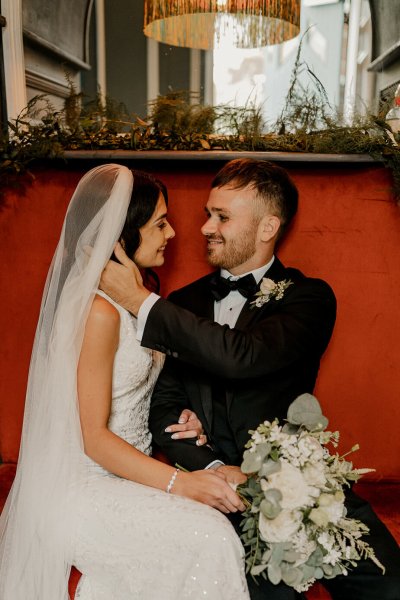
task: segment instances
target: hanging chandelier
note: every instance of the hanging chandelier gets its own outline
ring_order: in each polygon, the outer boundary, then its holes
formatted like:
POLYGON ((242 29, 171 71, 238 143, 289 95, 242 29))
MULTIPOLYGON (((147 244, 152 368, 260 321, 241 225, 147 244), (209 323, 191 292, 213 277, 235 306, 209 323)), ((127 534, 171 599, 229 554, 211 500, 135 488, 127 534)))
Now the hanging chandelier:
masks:
POLYGON ((218 48, 229 40, 232 45, 238 48, 252 48, 281 43, 297 36, 300 31, 300 8, 301 0, 144 0, 144 35, 170 45, 201 49, 218 48))

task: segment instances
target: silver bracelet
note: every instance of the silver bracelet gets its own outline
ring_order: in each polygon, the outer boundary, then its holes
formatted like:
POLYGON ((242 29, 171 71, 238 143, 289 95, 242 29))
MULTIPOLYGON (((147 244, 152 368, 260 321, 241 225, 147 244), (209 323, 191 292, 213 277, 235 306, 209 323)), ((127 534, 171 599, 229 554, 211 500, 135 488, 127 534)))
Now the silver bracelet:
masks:
POLYGON ((181 470, 178 468, 176 468, 167 486, 166 491, 168 493, 170 493, 174 484, 179 471, 181 470))

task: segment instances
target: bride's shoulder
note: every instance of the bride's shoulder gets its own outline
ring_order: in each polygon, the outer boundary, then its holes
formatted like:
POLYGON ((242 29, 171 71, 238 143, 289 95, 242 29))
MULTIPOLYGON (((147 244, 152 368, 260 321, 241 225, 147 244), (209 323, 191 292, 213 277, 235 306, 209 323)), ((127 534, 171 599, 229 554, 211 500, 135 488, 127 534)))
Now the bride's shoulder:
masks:
POLYGON ((90 319, 95 321, 119 324, 120 320, 120 314, 117 308, 109 301, 101 295, 96 294, 93 301, 90 311, 89 316, 90 319))
POLYGON ((96 295, 93 300, 85 325, 82 352, 81 358, 85 356, 114 356, 119 342, 120 318, 118 310, 109 302, 103 297, 96 295))

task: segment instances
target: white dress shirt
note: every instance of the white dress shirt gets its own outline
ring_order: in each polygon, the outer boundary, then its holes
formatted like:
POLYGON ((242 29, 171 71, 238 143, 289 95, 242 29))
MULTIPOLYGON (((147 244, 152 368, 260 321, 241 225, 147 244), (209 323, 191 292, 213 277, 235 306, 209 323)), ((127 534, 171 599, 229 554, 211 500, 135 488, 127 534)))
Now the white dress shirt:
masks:
MULTIPOLYGON (((237 290, 232 290, 229 294, 219 301, 214 301, 214 321, 222 325, 227 324, 230 328, 234 327, 241 311, 247 299, 237 290)), ((242 274, 239 276, 234 276, 228 271, 224 269, 221 269, 221 277, 223 277, 235 281, 249 274, 252 274, 258 284, 268 269, 273 265, 274 257, 272 259, 265 265, 252 271, 242 274)))

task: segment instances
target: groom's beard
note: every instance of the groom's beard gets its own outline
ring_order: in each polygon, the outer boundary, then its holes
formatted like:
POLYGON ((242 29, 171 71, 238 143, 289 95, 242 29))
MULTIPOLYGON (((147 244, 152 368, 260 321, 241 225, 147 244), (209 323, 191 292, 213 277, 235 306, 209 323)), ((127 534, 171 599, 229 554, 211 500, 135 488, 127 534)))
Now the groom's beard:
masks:
POLYGON ((207 252, 208 261, 211 266, 223 268, 229 271, 234 268, 248 261, 254 255, 256 250, 255 237, 255 226, 243 231, 233 240, 227 240, 220 236, 208 235, 206 241, 219 241, 220 243, 215 246, 208 247, 207 252))

